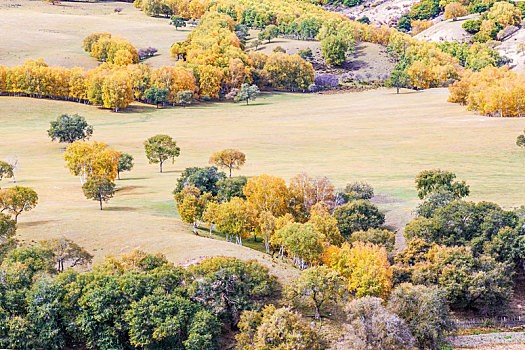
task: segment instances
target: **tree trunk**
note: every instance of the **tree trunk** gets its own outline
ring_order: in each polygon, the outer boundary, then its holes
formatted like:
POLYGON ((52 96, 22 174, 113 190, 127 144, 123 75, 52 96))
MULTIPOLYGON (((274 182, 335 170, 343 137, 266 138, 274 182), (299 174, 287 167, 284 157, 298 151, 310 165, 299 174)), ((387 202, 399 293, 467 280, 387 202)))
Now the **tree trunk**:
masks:
POLYGON ((232 169, 230 166, 229 171, 229 177, 233 176, 232 175, 232 169))
POLYGON ((117 170, 117 179, 120 180, 120 171, 117 170))
POLYGON ((397 89, 397 94, 399 94, 400 89, 398 88, 400 87, 396 87, 397 89))
POLYGON ((160 173, 162 173, 162 168, 163 162, 162 161, 158 162, 160 163, 160 173))
POLYGON ((100 199, 99 203, 100 201, 100 210, 103 210, 102 203, 102 199, 100 199))

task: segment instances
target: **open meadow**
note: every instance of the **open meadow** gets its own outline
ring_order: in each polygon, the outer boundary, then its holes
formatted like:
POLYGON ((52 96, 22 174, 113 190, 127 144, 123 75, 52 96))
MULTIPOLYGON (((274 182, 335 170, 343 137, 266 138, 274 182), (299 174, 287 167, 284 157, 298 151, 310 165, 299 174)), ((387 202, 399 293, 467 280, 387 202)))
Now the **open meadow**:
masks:
MULTIPOLYGON (((525 196, 525 156, 515 145, 515 138, 525 127, 524 119, 491 119, 466 111, 463 107, 446 102, 447 90, 441 89, 395 94, 395 90, 382 89, 370 91, 329 95, 315 94, 265 94, 252 104, 211 103, 182 108, 160 108, 137 104, 119 114, 87 105, 57 101, 9 97, 0 97, 0 121, 2 125, 2 136, 0 140, 0 157, 20 160, 16 178, 19 185, 33 187, 40 196, 38 207, 20 217, 19 236, 27 241, 63 236, 74 240, 94 253, 99 259, 108 254, 116 254, 136 249, 164 253, 172 260, 182 262, 209 255, 231 255, 244 258, 253 257, 270 261, 264 254, 228 243, 192 235, 188 226, 177 219, 172 191, 182 170, 190 166, 205 166, 212 152, 229 147, 238 148, 247 154, 246 167, 234 173, 251 176, 266 173, 281 176, 287 179, 302 171, 315 176, 326 176, 339 188, 352 181, 365 180, 374 186, 379 195, 374 199, 387 213, 387 222, 398 229, 406 223, 417 203, 414 182, 414 175, 422 169, 439 168, 451 170, 471 185, 471 199, 496 201, 506 208, 521 205, 525 196), (70 174, 64 166, 62 145, 51 142, 46 133, 49 121, 64 113, 78 113, 94 126, 93 140, 103 141, 120 151, 133 154, 136 165, 131 172, 125 173, 117 184, 121 189, 103 211, 98 210, 98 203, 84 199, 78 178, 70 174), (181 149, 181 155, 173 165, 167 165, 163 174, 158 173, 158 166, 147 163, 142 144, 143 140, 158 133, 165 133, 174 137, 181 149)), ((2 186, 10 185, 9 180, 2 180, 2 186)))
POLYGON ((157 55, 147 60, 148 64, 155 67, 173 64, 174 59, 170 57, 170 46, 177 41, 183 41, 192 30, 191 26, 176 29, 169 25, 169 19, 148 17, 130 3, 116 2, 89 3, 81 2, 65 2, 58 5, 52 5, 43 1, 11 0, 2 0, 0 4, 0 12, 2 16, 0 23, 0 32, 2 36, 0 48, 0 65, 11 66, 23 64, 26 60, 42 58, 51 66, 62 66, 68 68, 79 66, 91 69, 99 65, 96 59, 92 57, 82 49, 82 41, 88 35, 95 32, 108 32, 114 35, 119 35, 129 40, 137 49, 149 47, 153 47, 158 50, 157 55), (120 13, 113 12, 116 7, 123 8, 120 13))

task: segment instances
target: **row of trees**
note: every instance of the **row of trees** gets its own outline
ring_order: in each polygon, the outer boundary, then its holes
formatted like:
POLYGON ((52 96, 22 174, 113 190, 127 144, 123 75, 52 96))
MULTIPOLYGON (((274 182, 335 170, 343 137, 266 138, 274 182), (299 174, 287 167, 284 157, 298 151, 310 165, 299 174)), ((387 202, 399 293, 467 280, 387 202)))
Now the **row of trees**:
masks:
POLYGON ((450 93, 449 102, 457 103, 468 106, 468 109, 475 110, 482 114, 497 117, 522 117, 524 114, 523 106, 525 105, 525 75, 516 73, 506 68, 502 68, 486 67, 478 72, 466 71, 461 79, 457 81, 449 87, 450 93))
POLYGON ((88 71, 78 67, 67 69, 56 67, 50 67, 41 59, 37 61, 29 60, 23 65, 10 68, 0 65, 0 92, 19 96, 23 95, 31 97, 61 99, 97 105, 117 111, 128 106, 133 100, 154 103, 158 100, 151 100, 151 95, 145 95, 149 89, 164 89, 168 91, 161 102, 175 105, 176 103, 185 104, 190 103, 198 89, 198 85, 192 72, 182 67, 164 67, 153 69, 143 64, 122 66, 105 63, 94 69, 88 71))

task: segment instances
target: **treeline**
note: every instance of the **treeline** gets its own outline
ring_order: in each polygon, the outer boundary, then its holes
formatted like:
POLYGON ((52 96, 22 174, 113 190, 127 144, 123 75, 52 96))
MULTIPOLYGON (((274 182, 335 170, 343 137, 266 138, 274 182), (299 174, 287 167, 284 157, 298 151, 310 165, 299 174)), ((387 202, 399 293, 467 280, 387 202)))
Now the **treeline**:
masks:
POLYGON ((168 102, 174 104, 178 103, 177 93, 183 91, 189 91, 198 96, 198 87, 196 79, 191 71, 180 66, 172 66, 155 69, 143 64, 121 66, 104 63, 95 69, 89 70, 79 67, 68 69, 60 67, 50 67, 42 59, 38 60, 29 60, 23 65, 10 68, 0 65, 0 92, 8 95, 58 99, 98 105, 117 111, 127 106, 134 100, 147 102, 144 95, 145 91, 152 87, 168 89, 168 102))
POLYGON ((449 87, 450 93, 449 102, 457 103, 468 106, 469 109, 478 111, 483 114, 494 117, 521 117, 525 115, 524 111, 525 101, 525 74, 521 73, 519 74, 508 69, 499 69, 492 67, 487 67, 478 72, 466 71, 461 79, 457 81, 449 87))

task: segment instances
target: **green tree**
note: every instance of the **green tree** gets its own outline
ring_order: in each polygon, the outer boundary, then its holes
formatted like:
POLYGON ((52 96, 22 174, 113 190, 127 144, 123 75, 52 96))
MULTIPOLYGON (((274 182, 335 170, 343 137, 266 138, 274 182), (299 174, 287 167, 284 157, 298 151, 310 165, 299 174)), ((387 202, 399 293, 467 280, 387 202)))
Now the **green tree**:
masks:
POLYGON ((440 349, 444 344, 446 336, 455 329, 455 324, 450 313, 445 294, 438 288, 434 286, 413 285, 409 283, 403 283, 396 288, 392 293, 388 302, 388 308, 404 320, 407 324, 413 336, 419 349, 440 349))
POLYGON ((317 230, 313 224, 308 224, 294 223, 277 231, 274 235, 274 242, 279 244, 288 251, 293 261, 299 268, 304 269, 319 261, 324 250, 323 242, 325 239, 324 235, 317 230))
POLYGON ((172 17, 171 15, 170 24, 174 26, 176 26, 175 27, 177 31, 179 27, 186 27, 186 22, 183 17, 177 15, 173 15, 172 17))
POLYGON ((171 159, 173 164, 176 156, 177 158, 180 154, 180 148, 177 146, 175 141, 171 137, 167 135, 160 134, 149 138, 144 142, 145 152, 150 164, 160 164, 160 173, 162 173, 162 169, 163 163, 167 160, 171 159))
POLYGON ((184 170, 177 181, 177 185, 173 192, 175 194, 180 192, 187 186, 192 185, 199 189, 203 193, 205 192, 210 193, 214 196, 217 196, 219 190, 218 185, 219 181, 226 178, 226 174, 222 172, 219 172, 217 168, 213 166, 214 167, 206 167, 202 168, 198 167, 191 167, 184 170))
POLYGON ((7 162, 3 161, 0 161, 0 180, 1 182, 2 178, 12 178, 14 175, 14 170, 12 165, 7 162))
MULTIPOLYGON (((516 145, 524 150, 525 153, 525 128, 523 134, 519 135, 516 140, 516 145)), ((0 164, 0 180, 1 178, 1 162, 0 164)))
POLYGON ((129 326, 129 336, 131 344, 135 347, 149 349, 216 349, 216 340, 220 332, 220 325, 214 316, 197 304, 187 299, 177 295, 167 294, 157 290, 153 294, 145 296, 140 300, 132 304, 125 314, 126 321, 129 326), (206 319, 206 323, 201 322, 206 319))
POLYGON ((75 141, 89 139, 93 132, 93 127, 86 122, 85 118, 77 114, 72 115, 64 114, 55 120, 50 122, 50 129, 47 131, 53 142, 57 138, 60 143, 72 143, 75 141))
POLYGON ((341 234, 345 237, 349 237, 354 231, 365 231, 371 228, 378 228, 382 226, 385 221, 384 214, 373 204, 365 200, 356 200, 342 206, 337 207, 334 212, 334 216, 337 220, 337 224, 341 234))
POLYGON ((286 303, 291 306, 314 311, 314 318, 318 320, 328 315, 336 309, 344 300, 346 289, 346 281, 334 271, 325 266, 315 266, 302 271, 300 276, 288 284, 285 289, 284 296, 286 303))
POLYGON ((109 179, 106 177, 96 176, 89 179, 82 187, 85 197, 92 200, 99 201, 100 205, 100 210, 104 209, 103 208, 102 203, 107 201, 112 198, 115 192, 115 184, 109 179))
POLYGON ((144 97, 149 103, 154 104, 155 104, 158 109, 159 104, 163 104, 167 102, 168 98, 169 90, 165 88, 160 88, 153 86, 149 88, 144 92, 144 97))
POLYGON ((372 186, 365 182, 356 182, 347 184, 342 193, 338 194, 344 203, 347 203, 354 200, 358 200, 362 199, 367 200, 371 199, 374 195, 374 190, 372 186))
POLYGON ((346 59, 346 53, 349 48, 347 41, 339 36, 331 35, 324 38, 321 42, 321 51, 323 56, 328 64, 337 66, 343 64, 346 59))
POLYGON ((16 223, 18 217, 22 212, 31 210, 35 207, 38 202, 38 196, 36 192, 30 188, 26 187, 19 186, 15 186, 10 188, 0 190, 0 205, 1 211, 6 211, 13 215, 16 223))
POLYGON ((401 31, 407 33, 411 30, 411 19, 406 16, 402 16, 399 20, 397 24, 397 28, 401 31))
POLYGON ((393 71, 391 72, 389 80, 391 86, 396 88, 396 93, 399 94, 400 90, 400 88, 405 87, 409 84, 410 80, 410 76, 406 73, 404 65, 396 64, 393 71))
POLYGON ((419 198, 423 199, 431 193, 437 190, 445 190, 455 194, 458 198, 462 198, 468 196, 470 192, 469 186, 463 181, 459 182, 453 180, 457 177, 454 173, 438 169, 426 170, 421 172, 417 175, 415 180, 419 198))
POLYGON ((246 83, 241 84, 241 88, 235 97, 235 102, 244 101, 246 101, 247 106, 249 104, 249 100, 255 100, 257 96, 258 96, 260 92, 258 87, 256 86, 258 85, 250 85, 246 83))
POLYGON ((238 259, 226 257, 217 257, 204 260, 200 263, 189 268, 191 284, 188 289, 189 296, 194 299, 209 307, 222 320, 236 325, 243 311, 256 309, 271 296, 276 287, 276 278, 269 275, 268 269, 255 261, 242 261, 238 259))
POLYGON ((129 171, 133 168, 134 164, 133 163, 133 159, 134 159, 132 155, 125 153, 121 153, 118 160, 117 169, 117 179, 121 180, 120 179, 120 172, 125 171, 129 171))

